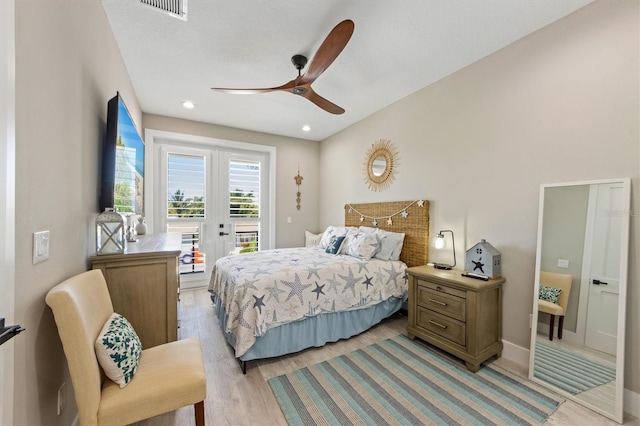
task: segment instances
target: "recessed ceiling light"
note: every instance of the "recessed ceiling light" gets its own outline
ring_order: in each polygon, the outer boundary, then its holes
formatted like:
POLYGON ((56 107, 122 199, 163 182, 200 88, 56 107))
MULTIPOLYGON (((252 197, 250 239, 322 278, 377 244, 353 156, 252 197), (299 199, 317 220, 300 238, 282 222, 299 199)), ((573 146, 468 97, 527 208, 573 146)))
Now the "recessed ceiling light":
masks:
POLYGON ((190 101, 185 101, 183 102, 182 103, 183 107, 188 109, 192 109, 196 106, 190 101))
POLYGON ((312 128, 308 125, 304 125, 302 128, 303 131, 305 132, 309 132, 311 129, 312 128))

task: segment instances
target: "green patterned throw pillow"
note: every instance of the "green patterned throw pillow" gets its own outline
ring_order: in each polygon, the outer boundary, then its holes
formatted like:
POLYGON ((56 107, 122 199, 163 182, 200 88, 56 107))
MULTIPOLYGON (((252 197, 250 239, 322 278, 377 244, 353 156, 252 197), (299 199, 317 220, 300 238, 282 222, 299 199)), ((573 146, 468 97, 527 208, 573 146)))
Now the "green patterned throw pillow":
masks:
POLYGON ((121 314, 113 313, 103 327, 95 343, 95 349, 98 360, 107 377, 123 388, 131 381, 136 371, 142 350, 142 346, 138 336, 129 322, 121 314))
POLYGON ((340 253, 341 248, 346 237, 342 236, 332 236, 326 249, 325 252, 331 254, 336 254, 340 253))
POLYGON ((539 292, 539 299, 542 300, 548 301, 552 303, 557 303, 560 294, 562 290, 558 288, 543 286, 545 285, 540 285, 539 292))

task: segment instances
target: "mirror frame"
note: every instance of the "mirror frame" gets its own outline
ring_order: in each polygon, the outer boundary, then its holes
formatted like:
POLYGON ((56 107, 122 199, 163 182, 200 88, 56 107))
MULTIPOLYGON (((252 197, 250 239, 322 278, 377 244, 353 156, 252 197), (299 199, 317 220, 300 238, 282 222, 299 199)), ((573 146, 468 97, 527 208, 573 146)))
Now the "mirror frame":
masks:
POLYGON ((363 166, 363 170, 365 181, 370 189, 374 191, 382 191, 388 188, 393 182, 395 178, 395 168, 397 164, 397 149, 391 141, 386 139, 380 139, 373 144, 366 153, 363 166), (376 175, 373 171, 373 167, 374 161, 381 157, 385 160, 385 167, 380 175, 376 175))
POLYGON ((618 179, 609 179, 551 184, 544 184, 540 185, 537 245, 536 254, 533 310, 532 314, 529 367, 529 379, 552 390, 561 395, 619 423, 623 423, 624 407, 624 370, 626 310, 626 300, 628 276, 628 269, 630 212, 631 182, 630 178, 622 178, 618 179), (542 232, 545 192, 546 188, 600 184, 623 183, 623 212, 625 220, 621 220, 620 273, 617 330, 617 336, 623 337, 617 339, 616 356, 615 413, 607 412, 584 401, 569 393, 535 377, 533 373, 538 320, 538 298, 541 262, 542 232))

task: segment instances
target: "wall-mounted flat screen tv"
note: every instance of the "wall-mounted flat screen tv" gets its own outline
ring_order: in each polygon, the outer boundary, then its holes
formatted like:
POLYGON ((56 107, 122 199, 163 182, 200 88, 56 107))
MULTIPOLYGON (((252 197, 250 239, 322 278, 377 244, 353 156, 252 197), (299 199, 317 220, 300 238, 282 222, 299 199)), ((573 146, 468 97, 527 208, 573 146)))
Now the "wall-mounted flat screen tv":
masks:
POLYGON ((115 208, 116 212, 143 214, 144 186, 144 142, 137 130, 120 93, 108 101, 108 109, 106 129, 106 137, 103 145, 100 208, 101 213, 106 208, 115 208))

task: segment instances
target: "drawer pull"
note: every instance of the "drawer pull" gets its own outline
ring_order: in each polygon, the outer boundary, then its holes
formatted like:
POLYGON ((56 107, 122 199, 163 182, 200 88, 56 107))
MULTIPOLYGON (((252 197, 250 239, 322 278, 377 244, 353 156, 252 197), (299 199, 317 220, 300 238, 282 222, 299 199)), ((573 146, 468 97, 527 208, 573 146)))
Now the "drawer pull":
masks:
POLYGON ((445 329, 448 327, 445 325, 443 325, 432 320, 429 320, 429 324, 430 323, 439 327, 443 329, 445 329))
POLYGON ((447 306, 448 304, 437 300, 431 299, 429 299, 429 301, 440 305, 443 306, 447 306))

